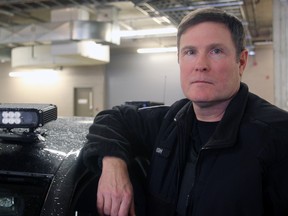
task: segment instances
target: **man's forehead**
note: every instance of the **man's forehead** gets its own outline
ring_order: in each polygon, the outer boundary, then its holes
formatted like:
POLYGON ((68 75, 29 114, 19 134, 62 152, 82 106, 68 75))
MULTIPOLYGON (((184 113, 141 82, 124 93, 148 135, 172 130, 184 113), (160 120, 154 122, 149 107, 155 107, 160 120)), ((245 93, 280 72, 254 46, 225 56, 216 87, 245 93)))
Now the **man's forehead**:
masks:
MULTIPOLYGON (((187 40, 194 39, 199 39, 198 43, 200 41, 207 43, 226 43, 222 41, 227 39, 228 36, 232 41, 232 35, 228 28, 223 24, 214 22, 206 22, 204 23, 198 24, 187 28, 180 37, 180 41, 183 41, 183 39, 187 40)), ((193 42, 192 40, 191 43, 193 42)))

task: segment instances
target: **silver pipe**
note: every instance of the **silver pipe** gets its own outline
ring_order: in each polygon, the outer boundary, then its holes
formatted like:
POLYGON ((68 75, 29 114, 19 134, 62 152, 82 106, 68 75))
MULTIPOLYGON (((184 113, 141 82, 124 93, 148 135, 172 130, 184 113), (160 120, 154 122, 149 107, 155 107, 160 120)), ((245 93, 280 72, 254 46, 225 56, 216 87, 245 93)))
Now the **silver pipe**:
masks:
POLYGON ((206 6, 215 7, 224 7, 235 6, 239 6, 243 5, 243 1, 239 1, 235 2, 219 3, 206 4, 204 5, 191 6, 179 7, 178 7, 163 9, 158 10, 161 12, 167 12, 178 11, 193 10, 199 8, 208 7, 206 6))

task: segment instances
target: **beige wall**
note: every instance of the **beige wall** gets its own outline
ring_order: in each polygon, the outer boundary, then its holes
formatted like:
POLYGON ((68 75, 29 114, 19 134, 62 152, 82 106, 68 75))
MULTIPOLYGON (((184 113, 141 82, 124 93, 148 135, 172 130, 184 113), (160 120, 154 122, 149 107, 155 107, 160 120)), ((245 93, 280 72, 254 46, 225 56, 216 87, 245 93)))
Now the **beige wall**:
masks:
MULTIPOLYGON (((107 89, 109 90, 107 96, 107 107, 110 108, 113 106, 118 105, 128 100, 143 100, 162 101, 168 105, 183 97, 182 91, 180 87, 179 74, 179 66, 177 62, 177 57, 175 53, 148 54, 124 53, 112 55, 111 62, 107 66, 107 89), (163 90, 165 90, 165 100, 163 100, 163 90), (165 83, 165 88, 163 87, 163 83, 165 83), (163 82, 163 78, 165 78, 165 82, 163 82)), ((258 95, 272 103, 274 103, 274 79, 273 56, 273 49, 272 45, 266 46, 256 46, 256 56, 249 56, 249 60, 245 71, 243 77, 242 81, 248 84, 250 91, 258 95)))
POLYGON ((272 103, 274 103, 274 78, 273 55, 273 49, 272 45, 260 45, 255 47, 256 55, 254 56, 249 56, 249 60, 245 71, 243 76, 242 81, 248 84, 250 91, 262 97, 272 103))
POLYGON ((79 87, 93 87, 94 116, 98 110, 104 109, 105 81, 105 66, 88 66, 82 67, 64 68, 58 72, 58 77, 56 80, 48 82, 48 80, 37 80, 35 81, 9 77, 9 72, 12 71, 9 63, 1 63, 0 81, 0 103, 51 103, 57 105, 58 109, 58 116, 72 116, 74 111, 74 88, 79 87))
MULTIPOLYGON (((99 111, 122 103, 128 100, 142 100, 163 101, 163 88, 165 91, 165 104, 169 104, 183 97, 179 81, 179 66, 176 60, 175 54, 148 55, 130 54, 124 54, 114 56, 108 65, 79 67, 63 68, 59 73, 59 79, 53 82, 28 82, 19 78, 12 78, 7 75, 11 72, 10 63, 4 63, 0 64, 0 103, 52 103, 58 106, 58 116, 69 116, 73 115, 74 98, 74 88, 79 87, 92 87, 94 94, 94 116, 99 111), (105 78, 107 75, 107 87, 105 78), (108 91, 106 95, 105 89, 108 91)), ((258 46, 256 49, 256 56, 249 59, 242 81, 248 84, 251 92, 253 92, 274 104, 274 81, 273 58, 273 50, 272 46, 258 46)))

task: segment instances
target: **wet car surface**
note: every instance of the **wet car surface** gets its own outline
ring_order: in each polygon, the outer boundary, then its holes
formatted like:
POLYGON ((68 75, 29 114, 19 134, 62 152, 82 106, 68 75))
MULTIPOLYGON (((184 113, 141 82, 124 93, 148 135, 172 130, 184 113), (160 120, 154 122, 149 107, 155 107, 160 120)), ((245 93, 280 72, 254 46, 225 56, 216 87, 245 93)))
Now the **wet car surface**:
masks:
POLYGON ((58 117, 58 119, 47 124, 37 130, 45 140, 40 140, 36 142, 24 142, 13 140, 6 140, 0 139, 0 216, 5 215, 21 215, 25 216, 42 215, 76 215, 77 195, 81 189, 87 179, 91 178, 91 174, 88 173, 82 163, 80 152, 86 141, 86 136, 89 126, 92 124, 93 118, 85 117, 58 117))

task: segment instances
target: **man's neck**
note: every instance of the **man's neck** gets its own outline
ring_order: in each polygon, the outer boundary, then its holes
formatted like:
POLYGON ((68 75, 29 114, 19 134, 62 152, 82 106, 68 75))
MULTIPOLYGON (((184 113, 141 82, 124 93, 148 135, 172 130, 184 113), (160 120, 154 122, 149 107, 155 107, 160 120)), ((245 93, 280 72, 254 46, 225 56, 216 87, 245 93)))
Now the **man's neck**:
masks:
POLYGON ((215 122, 220 121, 223 117, 227 107, 231 100, 232 99, 230 99, 225 101, 214 103, 201 103, 193 102, 193 106, 196 117, 199 121, 210 122, 215 122))

